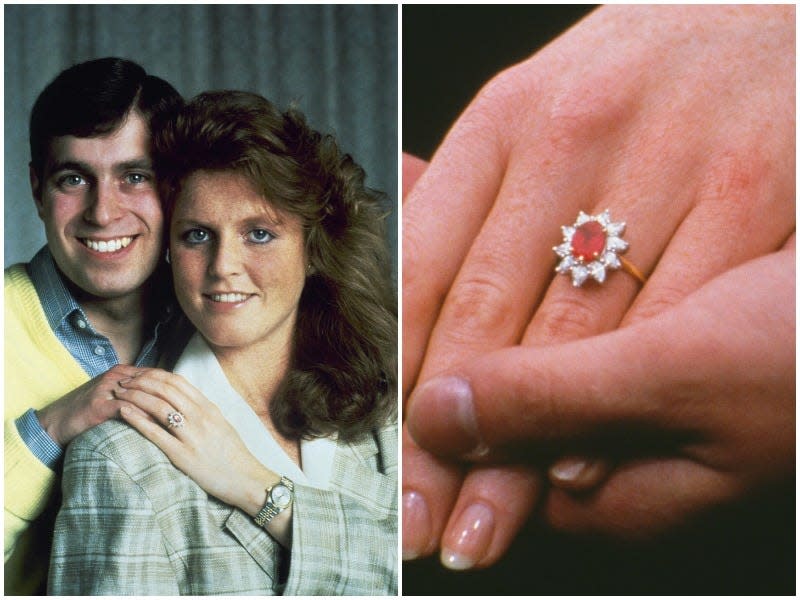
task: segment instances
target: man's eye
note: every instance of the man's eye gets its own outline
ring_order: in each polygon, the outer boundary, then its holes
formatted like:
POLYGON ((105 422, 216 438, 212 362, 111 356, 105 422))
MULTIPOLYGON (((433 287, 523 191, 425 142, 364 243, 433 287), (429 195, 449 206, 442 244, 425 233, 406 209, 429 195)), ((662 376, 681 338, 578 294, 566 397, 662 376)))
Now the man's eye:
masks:
POLYGON ((183 234, 183 239, 187 242, 191 244, 198 244, 206 242, 209 238, 209 234, 207 231, 200 229, 191 229, 183 234))
POLYGON ((62 187, 72 187, 81 185, 86 183, 85 179, 81 176, 76 174, 66 174, 58 178, 57 184, 62 187))
POLYGON ((131 173, 126 176, 127 183, 134 184, 138 184, 145 183, 149 180, 148 176, 142 173, 131 173))
POLYGON ((266 243, 272 240, 274 236, 268 231, 264 229, 255 229, 248 232, 248 237, 249 241, 257 243, 266 243))

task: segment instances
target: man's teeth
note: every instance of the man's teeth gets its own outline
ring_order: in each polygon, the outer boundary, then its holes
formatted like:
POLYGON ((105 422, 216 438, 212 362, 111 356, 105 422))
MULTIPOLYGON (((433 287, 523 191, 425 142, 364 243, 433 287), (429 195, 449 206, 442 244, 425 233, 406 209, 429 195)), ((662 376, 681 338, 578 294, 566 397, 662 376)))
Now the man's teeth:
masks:
POLYGON ((226 293, 224 294, 212 294, 211 297, 213 301, 217 302, 232 303, 236 303, 245 301, 248 297, 248 295, 239 293, 226 293))
POLYGON ((83 240, 84 244, 89 248, 95 251, 103 253, 106 252, 114 252, 126 247, 130 244, 133 238, 128 236, 116 239, 97 241, 89 239, 88 238, 83 240))

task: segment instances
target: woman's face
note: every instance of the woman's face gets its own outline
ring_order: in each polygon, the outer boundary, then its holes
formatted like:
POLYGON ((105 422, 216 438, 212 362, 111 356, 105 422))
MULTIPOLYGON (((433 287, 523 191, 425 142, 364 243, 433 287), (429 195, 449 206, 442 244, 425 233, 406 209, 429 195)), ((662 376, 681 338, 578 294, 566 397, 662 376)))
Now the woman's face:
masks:
POLYGON ((278 212, 269 205, 245 176, 233 171, 197 171, 186 180, 176 204, 170 227, 170 252, 177 298, 185 313, 214 349, 239 349, 256 346, 270 352, 288 350, 291 346, 298 305, 306 274, 306 260, 302 227, 298 217, 278 212))

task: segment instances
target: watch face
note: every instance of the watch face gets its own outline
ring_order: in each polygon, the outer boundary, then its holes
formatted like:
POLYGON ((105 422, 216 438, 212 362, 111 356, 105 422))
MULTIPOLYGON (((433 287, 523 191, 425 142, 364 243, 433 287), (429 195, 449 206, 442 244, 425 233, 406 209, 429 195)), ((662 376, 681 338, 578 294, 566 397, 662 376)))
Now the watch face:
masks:
POLYGON ((271 491, 271 497, 272 501, 278 508, 283 509, 289 506, 292 497, 291 492, 285 485, 279 484, 273 487, 271 491))

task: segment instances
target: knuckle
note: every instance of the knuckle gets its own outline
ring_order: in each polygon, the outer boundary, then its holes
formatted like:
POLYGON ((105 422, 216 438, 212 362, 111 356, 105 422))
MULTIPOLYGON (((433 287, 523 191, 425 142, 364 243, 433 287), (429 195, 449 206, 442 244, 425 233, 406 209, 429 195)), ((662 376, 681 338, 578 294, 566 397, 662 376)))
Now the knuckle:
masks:
POLYGON ((596 144, 597 140, 620 128, 631 119, 631 115, 636 111, 634 95, 626 93, 624 89, 620 89, 618 79, 612 75, 600 73, 584 78, 576 82, 572 80, 560 85, 550 99, 547 109, 547 140, 552 151, 558 156, 566 158, 572 157, 577 152, 583 152, 586 148, 596 144))
POLYGON ((630 311, 625 320, 624 325, 630 325, 650 319, 672 308, 682 301, 687 296, 687 290, 682 287, 666 282, 660 282, 654 291, 640 297, 630 311))
POLYGON ((507 68, 496 74, 485 83, 477 95, 474 106, 481 109, 486 108, 486 112, 490 114, 498 108, 510 109, 518 105, 526 106, 526 99, 531 98, 535 79, 531 77, 532 73, 522 63, 507 68))
POLYGON ((732 150, 728 149, 713 156, 709 159, 705 173, 698 190, 698 202, 709 202, 723 204, 728 211, 737 208, 749 212, 754 208, 753 198, 757 193, 768 173, 768 165, 761 153, 740 149, 732 150))
POLYGON ((508 68, 495 75, 481 88, 473 101, 459 120, 459 124, 474 133, 483 133, 486 139, 493 139, 504 142, 517 136, 528 128, 530 119, 535 113, 535 106, 531 105, 530 99, 540 97, 542 87, 537 76, 526 64, 522 63, 508 68))
POLYGON ((589 296, 571 291, 570 293, 560 294, 545 301, 537 311, 535 319, 535 338, 538 343, 548 343, 554 341, 564 342, 580 339, 592 334, 598 330, 600 317, 597 305, 589 299, 589 296))
POLYGON ((519 311, 518 303, 512 297, 502 279, 490 270, 478 268, 469 276, 460 280, 448 296, 440 321, 444 331, 452 337, 463 336, 470 339, 477 334, 487 337, 514 329, 514 314, 519 311))
POLYGON ((184 376, 178 373, 173 373, 164 371, 162 376, 166 379, 171 379, 174 383, 181 384, 189 384, 188 380, 186 380, 184 376))

